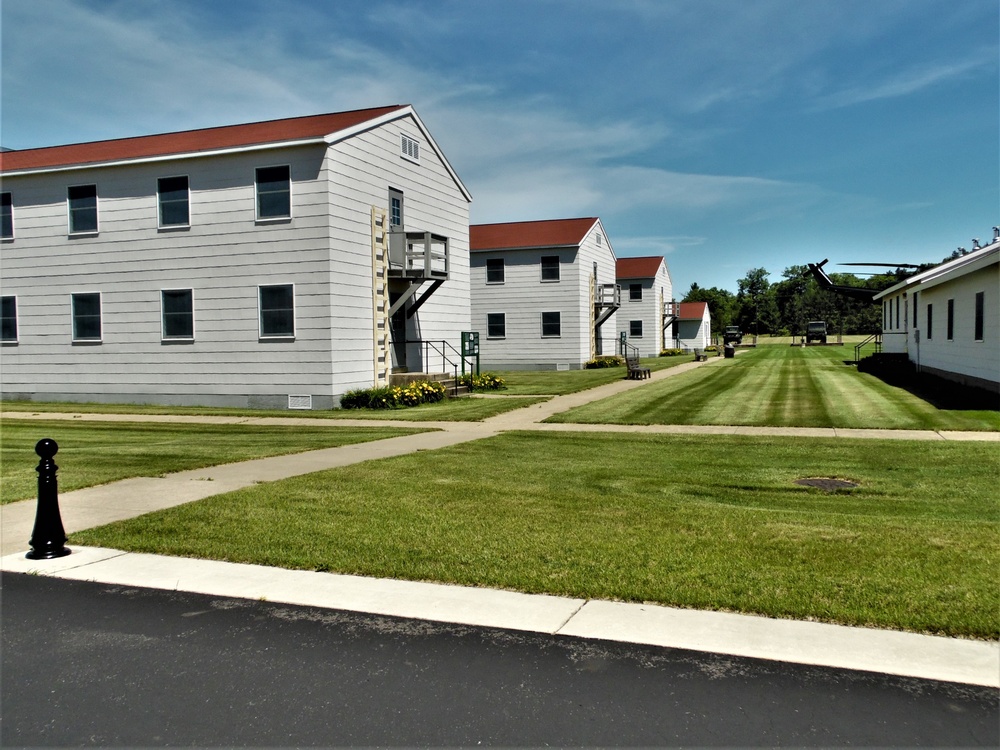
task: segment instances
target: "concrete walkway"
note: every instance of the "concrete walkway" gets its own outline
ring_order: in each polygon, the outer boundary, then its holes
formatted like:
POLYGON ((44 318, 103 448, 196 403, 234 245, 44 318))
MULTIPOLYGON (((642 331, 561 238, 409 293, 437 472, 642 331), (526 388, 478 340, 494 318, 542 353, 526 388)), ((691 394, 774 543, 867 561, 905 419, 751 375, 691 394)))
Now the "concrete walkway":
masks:
MULTIPOLYGON (((76 547, 71 556, 43 562, 24 559, 34 520, 35 500, 0 506, 2 537, 0 571, 28 572, 109 583, 250 598, 433 620, 647 644, 1000 687, 1000 644, 786 620, 600 601, 588 601, 423 583, 391 581, 76 547)), ((786 428, 540 424, 544 419, 571 408, 721 361, 715 359, 657 371, 648 381, 623 380, 578 393, 560 396, 475 423, 297 419, 293 418, 201 417, 157 415, 55 414, 12 412, 0 415, 4 419, 71 419, 75 421, 128 421, 328 426, 372 426, 378 424, 436 428, 421 434, 187 471, 156 478, 134 478, 59 495, 62 520, 68 533, 170 507, 256 484, 371 460, 445 447, 514 430, 609 431, 699 434, 788 435, 806 437, 856 437, 934 440, 1000 440, 999 433, 976 433, 786 428)))

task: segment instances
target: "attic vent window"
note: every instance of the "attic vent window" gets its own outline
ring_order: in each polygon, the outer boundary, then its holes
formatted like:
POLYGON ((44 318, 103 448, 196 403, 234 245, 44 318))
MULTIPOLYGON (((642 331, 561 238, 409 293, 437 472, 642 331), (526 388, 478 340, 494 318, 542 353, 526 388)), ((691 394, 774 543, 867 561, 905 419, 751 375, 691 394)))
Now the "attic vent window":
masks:
POLYGON ((401 155, 407 159, 415 162, 419 162, 419 156, 420 144, 415 140, 405 135, 401 135, 401 155))
POLYGON ((602 236, 599 232, 597 233, 596 234, 596 244, 599 246, 603 245, 602 244, 602 236))

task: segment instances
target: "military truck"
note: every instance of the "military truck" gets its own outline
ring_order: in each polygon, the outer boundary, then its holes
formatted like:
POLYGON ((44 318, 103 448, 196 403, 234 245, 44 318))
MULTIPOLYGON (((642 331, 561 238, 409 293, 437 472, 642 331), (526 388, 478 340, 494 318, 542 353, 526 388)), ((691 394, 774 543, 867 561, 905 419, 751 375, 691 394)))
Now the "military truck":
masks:
POLYGON ((742 333, 739 326, 728 326, 724 328, 723 341, 724 345, 729 344, 740 345, 742 342, 742 333))
POLYGON ((823 344, 827 344, 827 329, 825 321, 809 321, 806 327, 806 343, 810 343, 815 341, 823 344))

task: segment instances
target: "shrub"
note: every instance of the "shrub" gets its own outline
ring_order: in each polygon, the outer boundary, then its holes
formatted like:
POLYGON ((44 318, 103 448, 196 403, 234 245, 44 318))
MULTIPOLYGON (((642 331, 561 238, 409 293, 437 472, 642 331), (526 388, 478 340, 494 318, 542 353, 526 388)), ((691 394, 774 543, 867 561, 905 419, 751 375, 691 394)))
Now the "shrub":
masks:
POLYGON ((676 348, 670 349, 662 349, 659 356, 663 357, 668 356, 676 356, 681 355, 684 353, 682 349, 676 348))
POLYGON ((429 381, 415 381, 403 386, 386 386, 348 391, 341 398, 341 409, 389 409, 414 406, 441 401, 447 392, 444 383, 429 381))
POLYGON ((618 356, 600 356, 585 363, 585 369, 596 369, 616 367, 620 367, 624 365, 624 359, 618 356))
POLYGON ((478 375, 471 374, 467 374, 461 377, 460 382, 468 388, 470 392, 483 391, 493 391, 506 389, 506 384, 504 379, 495 373, 486 372, 478 375))

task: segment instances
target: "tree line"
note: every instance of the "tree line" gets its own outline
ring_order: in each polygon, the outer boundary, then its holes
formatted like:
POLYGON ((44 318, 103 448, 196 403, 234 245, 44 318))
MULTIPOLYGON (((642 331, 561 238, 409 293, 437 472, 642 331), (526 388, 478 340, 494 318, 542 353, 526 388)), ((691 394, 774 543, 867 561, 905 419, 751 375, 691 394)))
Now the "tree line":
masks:
MULTIPOLYGON (((767 269, 753 268, 739 281, 737 294, 716 287, 704 288, 693 282, 682 302, 708 302, 713 333, 721 333, 726 326, 738 325, 743 333, 782 336, 804 336, 807 321, 824 320, 830 333, 855 334, 871 334, 881 331, 881 306, 841 295, 821 287, 805 265, 793 265, 784 270, 781 281, 770 283, 767 269)), ((861 278, 851 273, 828 273, 835 285, 861 287, 880 291, 896 284, 917 271, 898 268, 894 271, 861 278)))

